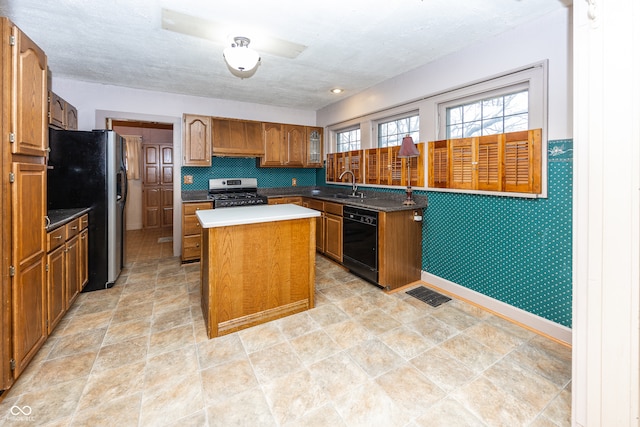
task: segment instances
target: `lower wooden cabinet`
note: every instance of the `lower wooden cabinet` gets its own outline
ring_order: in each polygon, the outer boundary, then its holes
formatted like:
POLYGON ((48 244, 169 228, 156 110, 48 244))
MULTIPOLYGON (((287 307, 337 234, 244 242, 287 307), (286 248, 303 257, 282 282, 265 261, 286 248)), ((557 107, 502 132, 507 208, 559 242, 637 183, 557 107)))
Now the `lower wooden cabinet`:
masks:
POLYGON ((339 262, 342 262, 342 228, 343 224, 342 211, 342 205, 337 203, 326 202, 308 198, 304 198, 301 204, 305 207, 319 211, 323 214, 320 217, 316 217, 316 248, 317 252, 321 253, 339 262))
POLYGON ((65 246, 61 246, 47 254, 47 292, 48 296, 47 311, 47 333, 51 334, 66 312, 67 308, 66 291, 66 277, 65 246))
POLYGON ((88 215, 87 214, 51 231, 47 235, 46 280, 47 298, 46 302, 47 322, 47 335, 51 334, 64 315, 69 309, 88 281, 88 215))
POLYGON ((205 210, 213 208, 213 202, 184 202, 182 212, 182 247, 181 258, 182 262, 192 261, 196 261, 200 260, 202 247, 201 228, 196 215, 197 210, 205 210))

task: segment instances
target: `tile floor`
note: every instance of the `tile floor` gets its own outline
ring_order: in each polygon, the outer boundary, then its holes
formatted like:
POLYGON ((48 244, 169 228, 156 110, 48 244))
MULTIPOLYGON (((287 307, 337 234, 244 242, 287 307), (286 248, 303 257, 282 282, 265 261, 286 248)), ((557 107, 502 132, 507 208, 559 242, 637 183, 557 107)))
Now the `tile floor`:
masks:
POLYGON ((82 294, 0 405, 0 425, 99 426, 455 426, 570 426, 571 378, 571 350, 455 299, 435 309, 403 292, 388 295, 322 257, 317 257, 316 309, 211 340, 207 339, 199 302, 199 264, 181 265, 179 259, 168 256, 156 233, 128 233, 129 265, 111 290, 82 294), (32 410, 29 415, 11 413, 13 406, 32 410))

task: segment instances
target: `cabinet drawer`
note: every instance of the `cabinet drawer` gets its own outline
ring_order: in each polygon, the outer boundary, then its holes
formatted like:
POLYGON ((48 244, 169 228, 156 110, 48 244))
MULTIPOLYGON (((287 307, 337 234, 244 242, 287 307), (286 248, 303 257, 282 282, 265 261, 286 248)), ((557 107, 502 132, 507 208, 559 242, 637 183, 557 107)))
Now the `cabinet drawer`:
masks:
POLYGON ((324 202, 322 201, 317 200, 313 199, 307 199, 308 207, 308 208, 313 209, 319 211, 324 211, 324 202))
POLYGON ((203 202, 201 203, 184 203, 183 206, 183 215, 194 215, 196 211, 201 210, 206 210, 214 208, 212 206, 212 202, 203 202))
POLYGON ((79 234, 80 228, 80 219, 78 218, 66 224, 66 236, 67 240, 79 234))
POLYGON ((201 227, 199 221, 195 215, 191 215, 189 216, 185 216, 184 220, 184 224, 183 235, 187 236, 190 235, 200 235, 201 231, 201 227))
POLYGON ((89 221, 89 217, 88 214, 85 214, 80 217, 80 229, 82 230, 88 228, 89 221))
POLYGON ((201 255, 201 239, 200 234, 196 236, 185 236, 183 239, 183 259, 199 259, 201 255))
POLYGON ((324 207, 325 212, 340 216, 344 215, 343 214, 343 205, 341 204, 334 203, 328 202, 324 202, 325 208, 324 207))
POLYGON ((50 252, 65 243, 66 237, 66 226, 62 226, 48 233, 47 234, 47 252, 50 252))

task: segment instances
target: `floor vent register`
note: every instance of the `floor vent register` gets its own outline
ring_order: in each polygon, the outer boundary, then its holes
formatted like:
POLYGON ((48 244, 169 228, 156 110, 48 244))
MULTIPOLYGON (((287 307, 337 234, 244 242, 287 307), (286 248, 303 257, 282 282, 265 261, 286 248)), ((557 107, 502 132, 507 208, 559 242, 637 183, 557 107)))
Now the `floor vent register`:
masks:
POLYGON ((437 307, 451 300, 451 298, 436 292, 423 286, 418 287, 413 289, 406 292, 407 294, 428 304, 433 307, 437 307))

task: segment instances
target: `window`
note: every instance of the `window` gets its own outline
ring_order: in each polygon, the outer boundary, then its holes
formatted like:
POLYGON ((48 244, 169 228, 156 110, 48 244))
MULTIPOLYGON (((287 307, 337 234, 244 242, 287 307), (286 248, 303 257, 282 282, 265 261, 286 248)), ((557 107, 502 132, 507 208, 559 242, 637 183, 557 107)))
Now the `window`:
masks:
POLYGON ((388 147, 401 145, 403 137, 408 134, 412 137, 414 141, 419 141, 419 117, 417 114, 412 116, 396 119, 378 124, 378 147, 388 147))
POLYGON ((483 99, 451 107, 446 108, 446 134, 448 139, 490 135, 520 131, 529 129, 528 124, 528 89, 516 92, 483 99))
POLYGON ((435 141, 428 143, 428 188, 475 193, 493 192, 508 196, 517 193, 521 197, 547 197, 547 159, 545 154, 547 149, 546 135, 547 113, 547 60, 494 78, 465 86, 434 96, 432 100, 436 114, 435 141))
POLYGON ((355 129, 340 131, 336 133, 337 141, 337 152, 345 152, 360 149, 361 143, 361 133, 359 128, 355 129))

